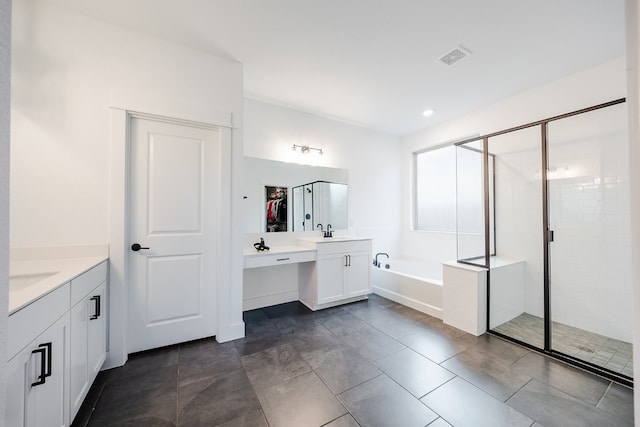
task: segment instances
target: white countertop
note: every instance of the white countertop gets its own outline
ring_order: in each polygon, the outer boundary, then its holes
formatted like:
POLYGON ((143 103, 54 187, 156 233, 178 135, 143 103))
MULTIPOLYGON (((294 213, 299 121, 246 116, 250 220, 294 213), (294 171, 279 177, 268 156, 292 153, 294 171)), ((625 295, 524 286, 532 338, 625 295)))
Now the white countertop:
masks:
POLYGON ((292 245, 288 245, 284 246, 280 246, 270 247, 270 251, 258 251, 254 248, 248 248, 244 250, 244 257, 258 256, 262 256, 272 254, 282 254, 291 253, 304 252, 315 251, 315 249, 309 247, 292 245))
POLYGON ((298 240, 303 241, 315 243, 326 243, 339 242, 354 241, 371 240, 371 237, 363 237, 341 236, 335 236, 330 238, 318 237, 310 237, 298 238, 298 240))
MULTIPOLYGON (((492 269, 518 264, 524 262, 521 260, 515 260, 493 256, 490 256, 490 268, 494 268, 492 269)), ((456 261, 450 261, 441 263, 444 265, 464 269, 475 271, 482 271, 487 270, 487 268, 464 263, 460 263, 456 261)))
POLYGON ((108 256, 93 256, 91 257, 54 259, 46 260, 22 261, 10 262, 9 290, 9 315, 68 282, 88 270, 108 259, 108 256))
POLYGON ((511 259, 493 256, 491 257, 490 258, 490 268, 496 268, 513 265, 519 264, 524 262, 523 260, 515 259, 511 259))

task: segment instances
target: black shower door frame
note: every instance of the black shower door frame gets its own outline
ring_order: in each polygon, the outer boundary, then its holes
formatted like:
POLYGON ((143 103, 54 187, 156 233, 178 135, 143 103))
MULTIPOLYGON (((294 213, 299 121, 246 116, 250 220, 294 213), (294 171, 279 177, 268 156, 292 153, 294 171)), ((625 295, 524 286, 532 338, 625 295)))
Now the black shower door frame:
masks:
POLYGON ((615 100, 518 126, 496 132, 459 141, 453 145, 457 146, 482 141, 483 168, 484 216, 484 233, 485 237, 484 254, 485 264, 476 263, 472 260, 458 260, 464 263, 487 268, 487 305, 486 330, 491 334, 516 343, 601 376, 631 387, 633 386, 633 378, 556 350, 552 348, 551 302, 550 257, 549 246, 553 239, 549 216, 548 161, 549 156, 548 143, 548 127, 549 123, 582 114, 617 105, 626 102, 626 97, 615 100), (489 140, 494 137, 534 127, 540 127, 541 154, 542 215, 543 227, 543 283, 544 347, 540 348, 531 344, 490 329, 491 307, 491 271, 489 258, 496 253, 491 253, 490 212, 490 192, 489 159, 492 155, 489 151, 489 140))

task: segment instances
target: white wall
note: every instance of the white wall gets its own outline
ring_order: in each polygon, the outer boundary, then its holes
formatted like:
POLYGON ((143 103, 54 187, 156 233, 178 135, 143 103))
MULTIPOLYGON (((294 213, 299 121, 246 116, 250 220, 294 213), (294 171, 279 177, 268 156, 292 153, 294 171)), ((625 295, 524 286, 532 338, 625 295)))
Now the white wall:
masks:
POLYGON ((8 307, 9 246, 9 176, 10 116, 10 62, 11 40, 11 0, 0 0, 0 414, 5 414, 6 394, 6 351, 8 307))
POLYGON ((373 237, 373 251, 397 253, 399 248, 401 199, 400 198, 400 153, 399 138, 259 101, 245 98, 244 156, 348 169, 348 224, 350 232, 358 235, 373 237), (323 149, 324 155, 303 155, 290 149, 294 143, 323 149))
POLYGON ((242 87, 241 65, 200 52, 95 21, 37 1, 19 0, 14 3, 12 102, 12 119, 11 246, 17 247, 80 245, 108 242, 109 219, 108 214, 110 163, 110 107, 113 96, 134 94, 160 96, 172 100, 175 104, 216 105, 220 110, 237 113, 237 119, 241 120, 242 100, 238 95, 242 87))
MULTIPOLYGON (((110 218, 110 191, 118 192, 123 189, 110 189, 111 173, 115 159, 111 159, 112 106, 133 101, 154 106, 154 112, 193 120, 193 111, 219 111, 233 116, 232 179, 231 278, 224 281, 220 304, 229 317, 224 322, 241 325, 242 240, 241 217, 242 141, 242 65, 179 45, 166 42, 87 18, 46 3, 29 0, 17 0, 14 5, 13 20, 12 106, 11 247, 30 247, 88 245, 110 243, 111 220, 122 222, 122 218, 110 218), (226 293, 231 300, 222 299, 226 293)), ((112 267, 111 284, 112 311, 111 320, 111 350, 121 354, 125 352, 126 298, 127 293, 124 270, 114 271, 112 267)), ((111 247, 111 256, 122 257, 122 248, 111 247)), ((125 174, 123 167, 114 173, 125 174)))
POLYGON ((625 65, 624 58, 615 60, 530 90, 454 119, 441 123, 402 138, 402 251, 405 256, 431 258, 437 260, 451 260, 456 258, 455 233, 435 233, 415 231, 411 230, 411 201, 412 153, 426 148, 493 132, 542 119, 619 98, 624 97, 626 93, 625 82, 625 65))
MULTIPOLYGON (((639 105, 640 95, 640 58, 638 54, 640 47, 640 33, 638 29, 640 22, 640 10, 637 0, 626 0, 625 4, 626 20, 627 64, 628 101, 630 142, 629 147, 630 184, 631 192, 631 204, 630 208, 632 221, 631 228, 631 259, 636 260, 640 259, 640 207, 640 109, 639 105)), ((633 351, 636 355, 640 354, 640 263, 636 262, 632 264, 633 296, 634 313, 633 318, 634 332, 633 351)), ((636 424, 640 424, 640 399, 637 395, 634 399, 635 418, 636 424)), ((638 376, 640 372, 640 357, 634 357, 634 377, 638 376)))

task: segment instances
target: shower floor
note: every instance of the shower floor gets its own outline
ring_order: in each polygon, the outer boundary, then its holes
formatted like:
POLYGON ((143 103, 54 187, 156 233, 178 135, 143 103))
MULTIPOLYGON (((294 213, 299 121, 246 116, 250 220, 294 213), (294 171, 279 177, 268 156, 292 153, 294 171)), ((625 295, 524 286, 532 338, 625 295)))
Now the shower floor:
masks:
MULTIPOLYGON (((581 329, 552 321, 552 345, 555 350, 633 378, 633 367, 632 344, 590 332, 581 329)), ((494 331, 519 340, 540 348, 544 348, 544 323, 542 318, 524 312, 519 316, 493 329, 494 331)))

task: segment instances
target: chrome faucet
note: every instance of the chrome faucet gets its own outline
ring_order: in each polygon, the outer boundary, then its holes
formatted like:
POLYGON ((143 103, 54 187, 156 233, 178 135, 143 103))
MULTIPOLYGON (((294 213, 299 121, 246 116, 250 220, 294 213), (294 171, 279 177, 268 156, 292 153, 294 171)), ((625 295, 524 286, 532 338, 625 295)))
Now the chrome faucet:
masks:
POLYGON ((320 223, 318 223, 316 227, 317 228, 319 228, 322 232, 323 230, 323 225, 320 223))
POLYGON ((373 265, 377 267, 379 267, 381 266, 381 262, 378 261, 378 257, 379 255, 383 255, 387 257, 389 260, 389 255, 386 253, 377 253, 375 256, 375 260, 373 261, 373 265))
POLYGON ((333 236, 333 232, 331 224, 327 224, 327 229, 324 234, 324 238, 332 238, 333 236))

